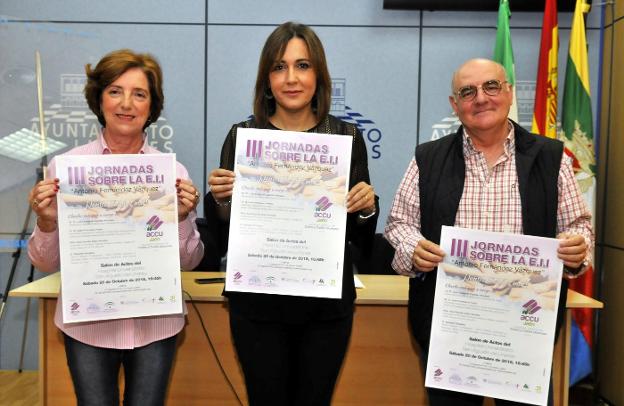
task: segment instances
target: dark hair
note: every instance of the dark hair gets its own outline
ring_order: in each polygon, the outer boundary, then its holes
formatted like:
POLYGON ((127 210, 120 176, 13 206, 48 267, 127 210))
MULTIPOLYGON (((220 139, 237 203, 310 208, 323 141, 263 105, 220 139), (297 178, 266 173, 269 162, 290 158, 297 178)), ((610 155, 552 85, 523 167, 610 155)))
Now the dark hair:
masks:
POLYGON ((150 96, 150 115, 143 127, 144 129, 158 119, 163 108, 164 102, 164 96, 162 88, 162 71, 155 57, 147 53, 143 54, 136 53, 128 49, 123 49, 110 52, 99 61, 93 70, 90 64, 85 65, 85 71, 87 76, 87 80, 84 90, 86 100, 91 111, 97 116, 98 120, 102 126, 106 126, 105 120, 100 108, 103 90, 112 83, 124 73, 128 70, 134 68, 140 68, 145 74, 148 80, 150 96))
POLYGON ((262 50, 259 62, 255 89, 253 110, 256 121, 259 125, 264 126, 268 123, 269 117, 275 113, 276 106, 275 99, 266 97, 270 92, 269 75, 276 61, 282 57, 289 41, 294 38, 300 38, 306 43, 310 57, 310 61, 316 74, 317 81, 315 94, 312 100, 312 105, 318 120, 325 118, 329 113, 331 102, 331 81, 328 70, 324 49, 321 42, 315 32, 307 25, 291 22, 286 22, 279 26, 269 35, 262 50))

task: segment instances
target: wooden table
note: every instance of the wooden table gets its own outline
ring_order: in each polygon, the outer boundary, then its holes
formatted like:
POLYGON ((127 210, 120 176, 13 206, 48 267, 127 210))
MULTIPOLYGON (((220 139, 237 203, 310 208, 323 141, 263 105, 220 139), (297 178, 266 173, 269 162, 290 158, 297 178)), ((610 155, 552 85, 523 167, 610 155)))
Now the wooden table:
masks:
MULTIPOLYGON (((333 400, 333 405, 423 405, 427 403, 423 383, 423 373, 419 360, 419 351, 409 332, 407 316, 408 278, 391 275, 358 275, 366 287, 359 289, 352 336, 333 400)), ((187 298, 188 312, 186 329, 181 333, 168 393, 167 405, 238 405, 237 400, 220 370, 202 328, 197 312, 199 312, 222 365, 238 396, 247 404, 242 373, 237 362, 230 335, 227 309, 221 294, 223 284, 200 285, 193 282, 195 278, 225 276, 214 272, 182 272, 183 289, 194 299, 187 298)), ((54 324, 54 314, 60 283, 60 274, 56 273, 11 291, 10 296, 39 297, 39 378, 41 405, 76 405, 64 351, 62 336, 54 324)), ((571 308, 602 308, 602 303, 573 291, 569 291, 565 327, 555 347, 553 373, 555 405, 567 405, 568 390, 571 308)))

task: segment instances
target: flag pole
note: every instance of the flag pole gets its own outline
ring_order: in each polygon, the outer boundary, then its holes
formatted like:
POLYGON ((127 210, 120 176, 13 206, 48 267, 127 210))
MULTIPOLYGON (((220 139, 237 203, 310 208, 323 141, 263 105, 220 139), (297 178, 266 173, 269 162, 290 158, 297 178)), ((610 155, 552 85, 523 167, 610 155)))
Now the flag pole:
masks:
POLYGON ((42 81, 41 58, 40 53, 37 49, 35 52, 35 59, 37 91, 38 110, 39 122, 41 149, 42 158, 41 165, 41 169, 43 173, 43 180, 46 176, 47 158, 47 150, 43 104, 43 86, 42 81))
MULTIPOLYGON (((40 53, 37 49, 35 52, 35 65, 37 88, 37 94, 40 135, 41 159, 40 166, 37 170, 36 183, 46 179, 47 171, 47 143, 45 129, 45 125, 43 105, 43 86, 42 79, 41 58, 40 53)), ((20 352, 18 372, 22 373, 26 344, 26 339, 28 335, 28 325, 31 303, 31 298, 29 297, 26 304, 24 323, 20 352)), ((34 281, 34 266, 31 262, 29 275, 26 282, 30 283, 34 281)), ((27 225, 29 221, 30 213, 27 217, 27 225)), ((33 210, 29 205, 29 213, 33 210)))

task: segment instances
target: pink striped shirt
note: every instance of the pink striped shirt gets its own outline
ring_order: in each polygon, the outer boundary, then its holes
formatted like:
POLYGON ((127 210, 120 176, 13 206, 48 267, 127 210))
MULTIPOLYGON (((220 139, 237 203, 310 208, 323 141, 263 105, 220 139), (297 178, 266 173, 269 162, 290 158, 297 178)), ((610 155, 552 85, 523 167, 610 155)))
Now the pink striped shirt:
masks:
MULTIPOLYGON (((152 342, 173 336, 182 330, 185 322, 184 314, 167 315, 148 317, 65 324, 62 317, 61 298, 62 292, 58 299, 55 316, 55 323, 60 330, 78 341, 98 347, 122 349, 130 349, 144 346, 152 342)), ((28 254, 34 266, 38 269, 45 272, 54 272, 60 268, 59 239, 58 228, 55 232, 46 233, 35 227, 28 244, 28 254)), ((201 260, 204 248, 195 224, 196 212, 192 211, 184 221, 179 222, 179 244, 180 264, 183 269, 193 269, 201 260)), ((65 153, 72 155, 94 155, 111 153, 101 133, 97 139, 87 144, 75 148, 65 153)), ((183 179, 188 179, 188 173, 185 167, 177 161, 176 166, 176 177, 183 179)), ((145 141, 139 153, 153 154, 161 152, 148 145, 146 136, 145 141)), ((48 179, 56 176, 54 159, 48 168, 48 179)))
MULTIPOLYGON (((504 152, 490 170, 483 154, 475 149, 469 136, 464 132, 463 152, 466 168, 464 187, 455 220, 455 226, 490 231, 523 234, 521 206, 515 159, 515 139, 513 126, 504 144, 504 152)), ((418 273, 412 265, 412 255, 419 240, 424 238, 420 230, 419 171, 414 157, 410 163, 395 196, 387 222, 384 235, 396 250, 392 265, 397 273, 413 277, 418 273)), ((582 196, 573 172, 571 159, 564 153, 559 173, 558 185, 557 234, 564 232, 582 235, 585 239, 588 246, 587 259, 591 261, 594 237, 591 224, 591 214, 582 196)))

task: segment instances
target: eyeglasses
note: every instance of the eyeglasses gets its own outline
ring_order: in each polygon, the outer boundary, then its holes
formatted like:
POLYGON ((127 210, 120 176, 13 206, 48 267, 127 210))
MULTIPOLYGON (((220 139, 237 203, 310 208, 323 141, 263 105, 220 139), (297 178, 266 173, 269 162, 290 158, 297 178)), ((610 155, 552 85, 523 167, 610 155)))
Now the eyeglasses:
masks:
POLYGON ((499 95, 504 84, 509 82, 505 81, 502 82, 498 80, 492 79, 494 80, 489 80, 483 83, 479 86, 470 85, 462 87, 455 92, 454 93, 457 97, 463 101, 470 101, 477 97, 478 89, 482 89, 485 94, 489 96, 494 96, 499 95))

